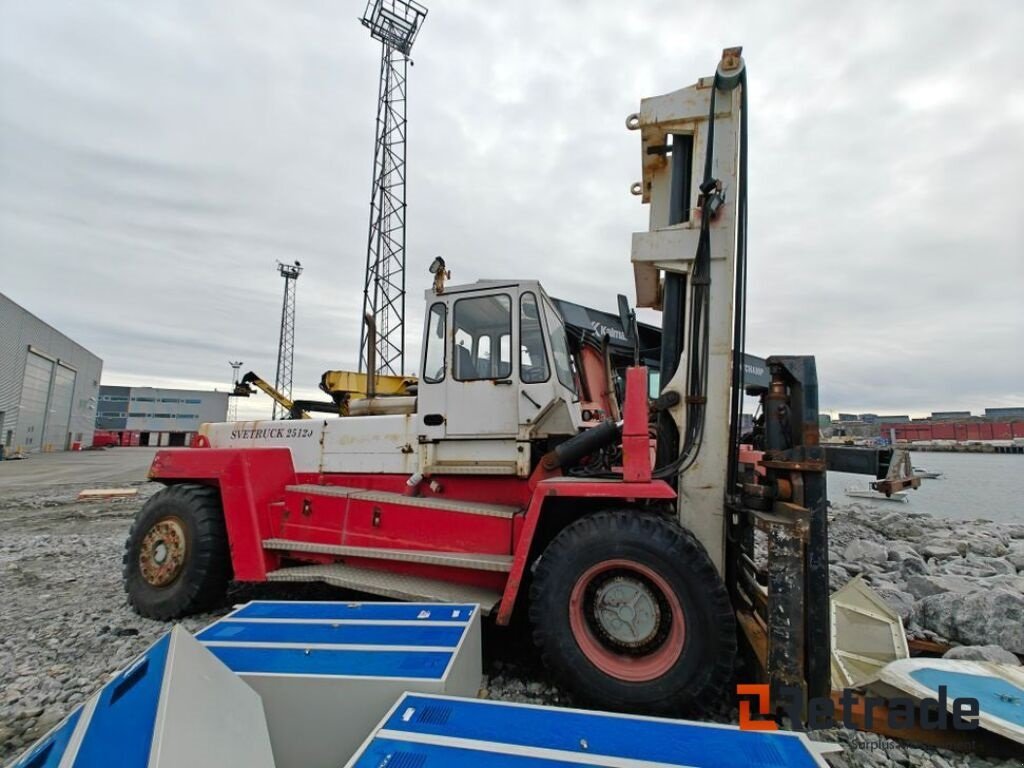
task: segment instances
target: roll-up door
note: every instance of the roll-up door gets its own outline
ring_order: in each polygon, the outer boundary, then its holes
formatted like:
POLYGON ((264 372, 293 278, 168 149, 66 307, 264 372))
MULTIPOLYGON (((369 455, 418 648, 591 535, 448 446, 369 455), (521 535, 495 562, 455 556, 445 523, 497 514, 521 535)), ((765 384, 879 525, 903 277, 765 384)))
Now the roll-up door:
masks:
POLYGON ((48 416, 46 421, 43 445, 50 450, 64 450, 70 448, 68 436, 70 419, 76 378, 76 371, 58 362, 56 366, 48 410, 48 416))
POLYGON ((26 450, 39 451, 43 443, 43 432, 46 416, 49 391, 54 366, 53 362, 28 350, 22 389, 15 446, 23 446, 26 450))

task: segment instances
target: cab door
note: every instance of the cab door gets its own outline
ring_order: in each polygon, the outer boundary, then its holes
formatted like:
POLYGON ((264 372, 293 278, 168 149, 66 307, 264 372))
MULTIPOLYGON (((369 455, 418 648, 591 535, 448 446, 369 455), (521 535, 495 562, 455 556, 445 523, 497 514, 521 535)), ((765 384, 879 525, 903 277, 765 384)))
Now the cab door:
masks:
POLYGON ((511 351, 519 348, 514 323, 516 291, 509 289, 458 297, 452 302, 449 338, 450 347, 449 362, 450 375, 446 383, 446 437, 514 437, 518 430, 518 391, 511 351))

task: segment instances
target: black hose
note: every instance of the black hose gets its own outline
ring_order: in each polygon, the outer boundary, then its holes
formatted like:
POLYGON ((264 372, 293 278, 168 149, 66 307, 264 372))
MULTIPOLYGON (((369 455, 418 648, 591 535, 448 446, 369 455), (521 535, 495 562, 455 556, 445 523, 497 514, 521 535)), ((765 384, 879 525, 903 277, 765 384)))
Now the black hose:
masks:
POLYGON ((609 420, 576 435, 557 446, 543 457, 542 462, 543 466, 549 470, 572 467, 581 460, 601 449, 617 443, 621 440, 622 423, 609 420))
POLYGON ((680 455, 672 462, 655 470, 654 476, 663 479, 675 476, 689 468, 699 455, 705 428, 709 348, 710 282, 710 223, 713 213, 710 207, 716 185, 711 173, 714 151, 716 93, 719 89, 726 91, 741 85, 741 109, 739 175, 737 194, 736 286, 734 302, 732 392, 730 407, 730 455, 728 474, 731 490, 736 480, 740 422, 742 411, 742 370, 745 342, 747 201, 746 185, 747 131, 746 65, 737 81, 725 81, 717 71, 710 99, 704 172, 701 186, 703 197, 700 232, 691 280, 694 287, 690 319, 690 346, 687 359, 686 431, 680 455))
POLYGON ((733 364, 731 387, 730 420, 731 426, 727 493, 734 493, 739 479, 738 456, 741 439, 743 406, 743 376, 745 356, 747 257, 747 214, 748 210, 747 183, 748 132, 747 127, 747 81, 745 65, 739 80, 741 91, 740 141, 738 168, 737 203, 736 278, 734 308, 733 349, 733 364))

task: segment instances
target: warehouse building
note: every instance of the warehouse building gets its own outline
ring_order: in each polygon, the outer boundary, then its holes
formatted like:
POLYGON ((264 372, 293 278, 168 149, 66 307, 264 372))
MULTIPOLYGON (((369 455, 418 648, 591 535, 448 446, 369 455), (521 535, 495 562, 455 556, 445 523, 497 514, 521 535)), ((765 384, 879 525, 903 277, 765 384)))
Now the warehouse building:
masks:
POLYGON ((101 359, 0 293, 0 442, 6 455, 44 451, 67 450, 92 445, 98 391, 102 368, 101 359))
POLYGON ((133 446, 188 446, 202 423, 226 421, 229 393, 207 391, 142 387, 104 386, 100 388, 96 416, 97 444, 133 446))

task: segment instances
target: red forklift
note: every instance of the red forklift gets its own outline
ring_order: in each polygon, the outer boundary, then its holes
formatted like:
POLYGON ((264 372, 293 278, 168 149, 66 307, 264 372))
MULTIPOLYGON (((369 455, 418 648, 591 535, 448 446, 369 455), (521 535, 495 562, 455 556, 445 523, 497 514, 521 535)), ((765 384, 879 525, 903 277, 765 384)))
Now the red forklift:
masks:
MULTIPOLYGON (((726 49, 714 75, 680 90, 645 100, 625 124, 640 135, 642 179, 631 190, 650 206, 650 228, 632 236, 637 305, 662 311, 658 386, 652 394, 640 354, 635 315, 620 296, 619 327, 636 352, 620 398, 606 344, 591 344, 584 360, 571 352, 563 318, 538 282, 494 279, 454 286, 437 277, 427 292, 421 361, 415 381, 341 372, 323 379, 333 401, 300 419, 204 425, 192 448, 160 450, 148 476, 166 486, 137 513, 124 553, 124 582, 130 604, 142 615, 167 621, 223 602, 229 582, 322 582, 362 593, 405 600, 474 602, 500 626, 522 614, 550 672, 582 701, 611 709, 666 713, 695 712, 721 701, 732 678, 738 650, 746 654, 761 679, 821 696, 829 691, 826 468, 866 472, 885 479, 889 455, 884 451, 826 451, 819 445, 817 381, 813 357, 770 356, 767 385, 744 381, 746 257, 746 71, 739 49, 726 49), (744 398, 757 398, 761 412, 749 434, 740 434, 744 398), (766 560, 754 553, 757 535, 766 537, 766 560)), ((876 487, 895 491, 896 481, 882 480, 876 487)))

